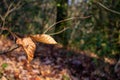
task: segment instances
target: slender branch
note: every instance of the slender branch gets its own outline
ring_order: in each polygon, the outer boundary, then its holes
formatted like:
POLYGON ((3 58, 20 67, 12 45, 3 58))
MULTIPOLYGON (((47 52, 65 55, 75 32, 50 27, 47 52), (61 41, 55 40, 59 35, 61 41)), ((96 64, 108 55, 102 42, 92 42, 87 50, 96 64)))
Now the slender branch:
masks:
POLYGON ((118 68, 120 64, 120 57, 119 59, 115 66, 114 67, 114 71, 117 72, 118 72, 118 68))
POLYGON ((20 1, 15 5, 17 6, 13 6, 15 7, 11 9, 11 8, 13 5, 13 3, 9 4, 11 5, 9 6, 7 11, 4 17, 6 19, 7 16, 14 11, 19 7, 21 2, 20 1))
POLYGON ((14 3, 13 1, 9 6, 8 9, 9 10, 10 10, 14 3))
POLYGON ((0 17, 3 22, 4 19, 0 13, 0 17))
POLYGON ((13 7, 15 8, 10 9, 10 13, 17 9, 21 7, 20 5, 21 1, 20 1, 16 4, 17 5, 13 7))
POLYGON ((9 53, 20 47, 20 46, 15 44, 15 45, 10 48, 9 49, 5 51, 1 51, 0 54, 4 54, 9 53))
POLYGON ((62 20, 57 22, 53 24, 49 27, 43 32, 44 34, 50 30, 51 28, 57 24, 59 24, 59 23, 71 20, 78 19, 86 19, 91 17, 92 16, 88 16, 84 17, 73 17, 62 20))
MULTIPOLYGON (((6 19, 8 17, 8 15, 20 7, 20 3, 22 2, 20 1, 15 6, 13 6, 14 5, 14 2, 13 2, 8 6, 8 8, 5 14, 4 14, 4 16, 0 15, 0 17, 2 21, 2 24, 1 27, 3 27, 4 29, 5 23, 6 23, 6 19), (13 7, 13 8, 12 8, 13 7)), ((0 35, 2 33, 2 31, 0 31, 0 35)))
POLYGON ((4 21, 8 15, 9 15, 11 7, 13 6, 13 3, 11 3, 8 8, 7 11, 4 16, 4 21))
POLYGON ((63 30, 53 33, 47 35, 54 35, 59 34, 63 32, 68 29, 70 28, 68 27, 66 28, 63 29, 63 30))
MULTIPOLYGON (((5 22, 7 21, 3 20, 1 25, 2 29, 5 25, 5 22)), ((1 35, 3 31, 1 29, 0 33, 1 35)))
POLYGON ((107 8, 106 6, 99 2, 97 2, 98 5, 107 10, 113 13, 120 15, 120 12, 107 8))
POLYGON ((0 27, 1 30, 5 30, 9 32, 13 37, 18 38, 19 38, 16 34, 9 30, 8 28, 2 27, 1 29, 0 27))
POLYGON ((68 43, 72 44, 71 43, 74 38, 73 38, 75 34, 77 28, 80 23, 80 21, 78 21, 75 26, 75 29, 74 27, 71 33, 70 38, 68 42, 68 43))

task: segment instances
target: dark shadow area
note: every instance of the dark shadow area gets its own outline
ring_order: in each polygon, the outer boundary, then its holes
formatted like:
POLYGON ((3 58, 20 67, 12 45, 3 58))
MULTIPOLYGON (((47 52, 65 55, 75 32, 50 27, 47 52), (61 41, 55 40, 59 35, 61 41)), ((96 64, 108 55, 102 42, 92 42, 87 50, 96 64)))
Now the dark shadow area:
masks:
POLYGON ((86 55, 86 53, 82 54, 80 52, 64 49, 66 48, 60 48, 59 46, 55 45, 48 45, 39 43, 38 46, 40 47, 36 50, 35 57, 35 58, 39 58, 41 63, 44 63, 45 65, 49 65, 54 69, 52 70, 56 70, 61 71, 63 69, 67 69, 69 73, 69 75, 79 78, 81 80, 87 80, 85 79, 90 80, 119 80, 120 78, 119 73, 115 73, 114 70, 114 66, 116 65, 112 65, 108 63, 106 63, 103 61, 99 59, 93 58, 89 56, 86 55))

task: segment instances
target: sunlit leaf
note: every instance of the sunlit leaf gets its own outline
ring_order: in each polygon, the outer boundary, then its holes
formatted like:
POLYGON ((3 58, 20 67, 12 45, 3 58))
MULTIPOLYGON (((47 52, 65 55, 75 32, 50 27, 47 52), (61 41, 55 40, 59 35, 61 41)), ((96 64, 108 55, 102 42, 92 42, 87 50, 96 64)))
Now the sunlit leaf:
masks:
POLYGON ((16 43, 20 45, 22 45, 22 46, 26 53, 28 58, 28 62, 29 62, 33 59, 35 50, 36 50, 36 45, 32 40, 30 37, 26 37, 22 39, 17 39, 16 43))
POLYGON ((44 34, 38 34, 36 35, 30 35, 30 37, 34 40, 38 42, 41 42, 47 44, 57 44, 57 43, 50 35, 44 34))

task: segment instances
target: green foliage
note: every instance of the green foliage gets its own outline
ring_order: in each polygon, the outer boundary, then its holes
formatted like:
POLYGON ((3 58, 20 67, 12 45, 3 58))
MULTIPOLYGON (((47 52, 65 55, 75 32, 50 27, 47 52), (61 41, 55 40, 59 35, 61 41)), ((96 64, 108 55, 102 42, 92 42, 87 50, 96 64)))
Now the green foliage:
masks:
MULTIPOLYGON (((72 29, 76 31, 75 32, 73 37, 72 35, 72 40, 70 44, 72 46, 74 46, 78 48, 83 50, 87 50, 91 51, 95 53, 99 56, 114 57, 115 57, 115 55, 120 53, 119 48, 120 43, 120 39, 119 37, 120 33, 119 29, 120 27, 118 26, 120 18, 120 15, 114 13, 105 9, 98 4, 97 3, 99 2, 106 6, 107 8, 115 10, 120 12, 119 8, 120 4, 119 5, 120 1, 116 2, 111 1, 113 0, 108 1, 104 0, 103 1, 99 0, 91 0, 87 3, 82 2, 81 5, 82 6, 84 6, 84 9, 80 9, 80 11, 82 10, 82 13, 85 15, 92 15, 91 18, 87 19, 83 21, 80 21, 79 24, 75 30, 74 28, 72 29), (86 6, 88 10, 86 12, 86 6)), ((79 11, 79 9, 76 10, 79 11)), ((79 14, 80 16, 80 13, 79 14)))
POLYGON ((70 79, 67 75, 63 75, 63 80, 70 80, 70 79))
POLYGON ((4 69, 9 65, 6 63, 4 63, 0 66, 4 69))
MULTIPOLYGON (((44 1, 46 0, 41 1, 37 0, 21 0, 21 1, 20 7, 21 8, 17 9, 9 14, 6 20, 5 26, 11 28, 12 30, 12 31, 21 33, 22 34, 28 34, 32 33, 33 34, 37 33, 41 33, 47 28, 48 28, 49 24, 51 24, 56 21, 55 20, 54 18, 56 17, 52 16, 55 14, 54 11, 55 13, 54 9, 55 11, 54 5, 55 7, 54 2, 44 1), (46 26, 47 24, 48 26, 46 26), (51 19, 53 20, 50 20, 51 19)), ((7 5, 9 6, 11 6, 9 5, 14 4, 11 9, 15 7, 14 5, 16 5, 19 1, 20 3, 20 1, 16 0, 18 1, 6 1, 6 3, 4 3, 4 1, 2 0, 0 3, 1 4, 4 6, 0 6, 0 9, 1 13, 0 11, 1 16, 4 16, 5 13, 7 13, 7 8, 5 4, 9 4, 7 5)), ((50 0, 52 1, 54 0, 50 0)), ((0 21, 1 23, 1 19, 0 21)))

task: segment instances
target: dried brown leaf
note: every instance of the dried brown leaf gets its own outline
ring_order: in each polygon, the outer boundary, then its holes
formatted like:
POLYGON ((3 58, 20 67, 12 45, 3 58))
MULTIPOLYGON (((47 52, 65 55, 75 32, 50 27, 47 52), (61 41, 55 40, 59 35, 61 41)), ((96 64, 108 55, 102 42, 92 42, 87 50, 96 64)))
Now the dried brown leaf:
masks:
POLYGON ((44 34, 38 34, 34 35, 30 35, 31 38, 36 41, 39 42, 47 44, 57 44, 57 43, 50 35, 44 34))
POLYGON ((41 77, 37 76, 36 77, 34 80, 45 80, 41 77))
POLYGON ((4 76, 2 76, 2 78, 0 80, 6 80, 8 79, 4 76))
POLYGON ((22 39, 21 38, 17 39, 16 43, 20 45, 22 45, 22 46, 26 53, 28 58, 28 62, 29 62, 33 59, 35 50, 36 50, 36 45, 32 40, 30 37, 26 37, 22 39))

